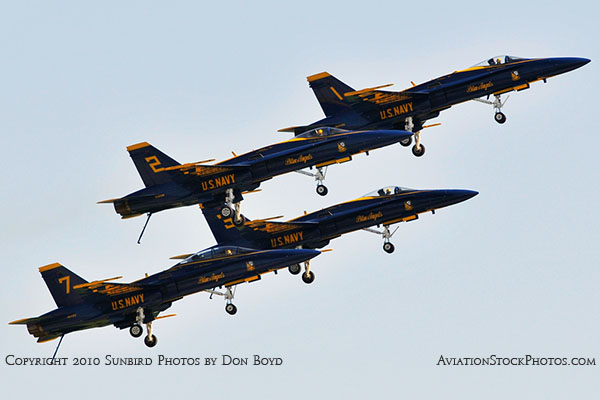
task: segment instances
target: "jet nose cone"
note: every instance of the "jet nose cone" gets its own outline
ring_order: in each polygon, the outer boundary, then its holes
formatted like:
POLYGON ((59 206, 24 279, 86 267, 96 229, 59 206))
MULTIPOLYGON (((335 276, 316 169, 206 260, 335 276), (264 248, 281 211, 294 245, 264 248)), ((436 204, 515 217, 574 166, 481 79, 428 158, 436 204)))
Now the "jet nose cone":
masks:
POLYGON ((568 72, 574 70, 583 66, 590 62, 592 60, 585 58, 566 57, 562 58, 554 58, 552 63, 555 70, 555 74, 560 74, 568 72))
POLYGON ((447 190, 444 196, 445 205, 450 205, 459 203, 467 200, 479 194, 477 191, 465 190, 447 190))

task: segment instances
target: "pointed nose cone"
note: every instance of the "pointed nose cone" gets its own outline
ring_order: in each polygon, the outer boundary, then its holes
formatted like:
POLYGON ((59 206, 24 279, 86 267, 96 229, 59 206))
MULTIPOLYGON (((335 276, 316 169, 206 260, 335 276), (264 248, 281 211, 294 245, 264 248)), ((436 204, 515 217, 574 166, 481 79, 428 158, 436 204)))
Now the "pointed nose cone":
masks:
POLYGON ((550 59, 552 66, 552 74, 557 75, 565 73, 576 69, 581 67, 585 65, 591 61, 590 59, 583 58, 567 57, 562 58, 554 58, 550 59))
POLYGON ((465 190, 445 190, 443 196, 440 200, 439 208, 444 207, 460 203, 469 199, 477 195, 478 193, 477 191, 465 190))

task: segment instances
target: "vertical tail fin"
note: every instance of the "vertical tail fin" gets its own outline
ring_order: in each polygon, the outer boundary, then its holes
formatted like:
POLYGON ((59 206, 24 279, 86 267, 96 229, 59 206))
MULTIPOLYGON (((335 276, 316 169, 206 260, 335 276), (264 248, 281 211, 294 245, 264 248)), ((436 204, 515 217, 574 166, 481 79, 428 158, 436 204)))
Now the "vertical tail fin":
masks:
POLYGON ((146 187, 171 182, 172 178, 170 172, 165 170, 166 168, 181 165, 179 163, 151 145, 147 142, 143 142, 127 147, 127 149, 146 187))
POLYGON ((312 89, 326 116, 329 117, 348 110, 351 106, 344 100, 344 93, 351 92, 355 90, 326 72, 323 72, 318 74, 307 77, 309 84, 312 89))
POLYGON ((237 227, 233 224, 232 217, 223 217, 220 213, 220 207, 209 207, 201 206, 203 214, 216 241, 219 245, 232 244, 244 247, 255 247, 255 243, 251 238, 253 230, 245 226, 237 227))
POLYGON ((72 305, 81 303, 83 301, 80 294, 72 288, 77 285, 83 284, 88 282, 59 263, 54 263, 38 268, 57 306, 60 307, 72 305))

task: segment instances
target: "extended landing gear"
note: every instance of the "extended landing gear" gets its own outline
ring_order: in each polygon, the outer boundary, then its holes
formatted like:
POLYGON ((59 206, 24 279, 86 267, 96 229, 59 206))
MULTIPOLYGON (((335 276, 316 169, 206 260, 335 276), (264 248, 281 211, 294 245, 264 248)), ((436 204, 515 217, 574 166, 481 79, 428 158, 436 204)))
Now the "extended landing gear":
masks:
POLYGON ((327 187, 321 184, 319 184, 318 186, 317 184, 316 190, 317 194, 321 195, 319 196, 323 196, 327 195, 328 191, 327 187))
POLYGON ((383 245, 383 249, 386 253, 390 254, 394 252, 395 248, 395 247, 392 243, 388 242, 385 242, 383 245))
POLYGON ((363 228, 365 231, 377 234, 382 236, 384 240, 383 249, 386 253, 390 254, 395 251, 395 247, 390 241, 391 237, 395 234, 399 227, 398 227, 391 233, 388 225, 384 225, 383 230, 379 231, 375 229, 369 228, 363 228))
POLYGON ((143 329, 142 326, 136 323, 136 324, 130 327, 129 331, 132 337, 136 338, 140 337, 143 333, 143 329))
POLYGON ((305 266, 305 271, 302 275, 302 279, 304 283, 309 284, 311 284, 315 279, 315 274, 311 271, 310 270, 310 260, 308 260, 304 262, 305 266))
MULTIPOLYGON (((148 334, 144 339, 144 342, 146 346, 151 348, 157 345, 158 340, 156 336, 152 334, 148 334)), ((151 332, 151 328, 150 326, 149 332, 151 332)), ((146 325, 151 325, 152 323, 148 324, 146 325)))
POLYGON ((233 292, 230 287, 226 287, 225 291, 221 292, 214 290, 204 290, 212 295, 210 296, 211 300, 213 295, 223 296, 226 301, 225 311, 230 315, 235 315, 237 312, 237 308, 232 302, 235 294, 235 290, 236 286, 233 286, 233 292))
POLYGON ((507 118, 506 117, 502 112, 496 112, 494 117, 495 121, 501 124, 505 123, 507 118))
POLYGON ((503 107, 510 96, 508 95, 504 101, 501 100, 501 95, 495 95, 494 101, 483 99, 473 99, 473 100, 486 104, 493 106, 495 112, 494 117, 495 121, 500 124, 504 124, 507 120, 506 115, 501 112, 502 107, 503 107))
MULTIPOLYGON (((419 129, 418 131, 414 132, 415 144, 412 148, 412 153, 417 157, 422 157, 425 153, 425 146, 421 144, 420 135, 421 133, 419 129)), ((414 122, 412 117, 408 117, 405 121, 405 131, 413 132, 415 127, 414 122)), ((406 145, 401 141, 400 143, 404 146, 409 147, 412 142, 412 138, 410 138, 406 145)))
POLYGON ((316 167, 317 173, 312 173, 302 170, 294 171, 307 176, 314 177, 317 183, 316 192, 321 196, 327 195, 328 191, 327 187, 323 183, 327 171, 327 167, 316 167))
MULTIPOLYGON (((144 312, 143 308, 139 307, 137 311, 135 324, 130 327, 129 332, 134 338, 138 338, 142 335, 143 331, 142 325, 144 320, 144 312)), ((156 336, 152 333, 153 327, 153 322, 151 321, 146 324, 147 335, 144 339, 145 346, 152 347, 156 346, 158 340, 156 336)))
MULTIPOLYGON (((425 146, 421 144, 415 144, 412 148, 412 152, 414 156, 419 157, 423 156, 425 153, 425 146)), ((416 133, 415 135, 417 135, 416 133)))
POLYGON ((225 308, 225 310, 228 314, 233 315, 235 315, 237 312, 237 308, 234 304, 230 303, 228 303, 225 308))
POLYGON ((409 137, 400 141, 400 144, 405 147, 409 147, 412 143, 412 137, 409 137))
POLYGON ((235 197, 232 189, 227 189, 226 193, 225 202, 226 205, 221 208, 220 213, 223 217, 228 218, 233 215, 232 219, 234 226, 240 226, 245 225, 246 219, 241 213, 241 202, 234 202, 235 197))
POLYGON ((288 267, 289 272, 293 275, 296 275, 300 273, 301 271, 301 265, 299 264, 293 264, 288 267))

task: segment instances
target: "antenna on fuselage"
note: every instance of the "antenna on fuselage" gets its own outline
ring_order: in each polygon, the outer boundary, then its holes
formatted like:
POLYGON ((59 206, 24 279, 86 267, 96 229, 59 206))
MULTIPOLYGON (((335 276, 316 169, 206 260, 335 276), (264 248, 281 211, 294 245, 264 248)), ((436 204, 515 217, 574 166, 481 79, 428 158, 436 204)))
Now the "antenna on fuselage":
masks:
POLYGON ((141 232, 137 242, 138 245, 141 244, 141 239, 143 235, 148 224, 150 218, 152 214, 153 213, 149 213, 146 215, 148 215, 147 219, 141 232))
POLYGON ((58 344, 53 355, 52 360, 52 365, 54 362, 55 356, 56 356, 60 346, 64 337, 64 334, 60 336, 60 339, 58 344))

